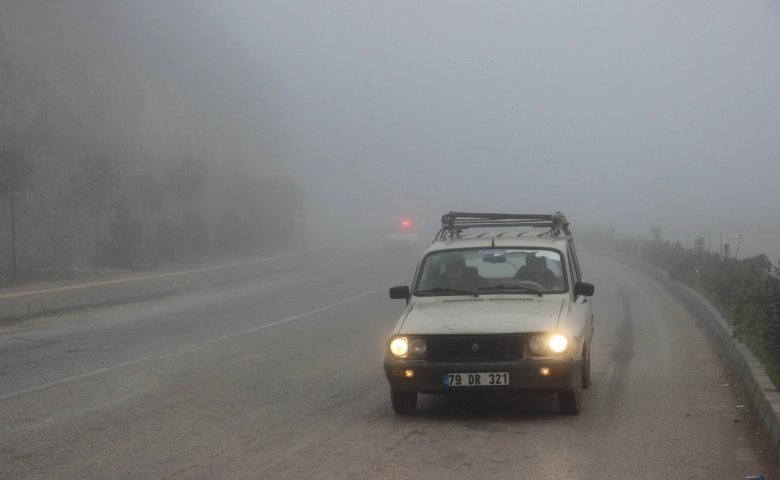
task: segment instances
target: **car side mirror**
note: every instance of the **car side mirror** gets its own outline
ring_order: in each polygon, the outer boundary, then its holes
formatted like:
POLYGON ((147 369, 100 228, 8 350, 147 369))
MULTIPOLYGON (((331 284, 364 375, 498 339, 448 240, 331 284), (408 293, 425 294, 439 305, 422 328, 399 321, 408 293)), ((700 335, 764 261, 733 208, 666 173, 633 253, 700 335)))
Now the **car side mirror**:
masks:
POLYGON ((408 300, 410 297, 410 290, 408 286, 400 286, 396 287, 389 288, 390 299, 401 299, 408 300))
POLYGON ((584 282, 576 282, 574 288, 574 293, 575 297, 584 296, 588 297, 594 295, 595 285, 584 282))

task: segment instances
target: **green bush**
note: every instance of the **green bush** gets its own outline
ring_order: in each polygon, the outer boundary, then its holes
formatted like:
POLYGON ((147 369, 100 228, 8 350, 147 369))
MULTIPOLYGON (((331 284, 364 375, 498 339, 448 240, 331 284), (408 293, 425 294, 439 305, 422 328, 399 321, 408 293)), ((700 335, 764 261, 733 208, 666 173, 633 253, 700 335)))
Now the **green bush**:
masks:
POLYGON ((780 389, 780 268, 773 265, 766 255, 739 259, 729 256, 728 250, 713 253, 705 252, 703 239, 696 239, 693 249, 683 247, 679 242, 674 244, 660 239, 660 230, 653 229, 653 240, 638 240, 625 237, 620 239, 595 229, 584 232, 584 243, 614 250, 628 256, 638 257, 669 273, 672 278, 697 290, 710 300, 734 327, 734 337, 746 344, 761 362, 775 385, 780 389))

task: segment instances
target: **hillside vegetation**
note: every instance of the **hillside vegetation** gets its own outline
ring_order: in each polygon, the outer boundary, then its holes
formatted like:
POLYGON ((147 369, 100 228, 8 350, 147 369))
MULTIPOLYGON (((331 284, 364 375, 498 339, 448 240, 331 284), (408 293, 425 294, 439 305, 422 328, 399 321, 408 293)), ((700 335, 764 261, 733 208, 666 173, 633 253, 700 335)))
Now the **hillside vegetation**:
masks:
POLYGON ((0 190, 0 267, 10 279, 14 250, 18 261, 17 278, 36 269, 54 269, 94 264, 95 259, 108 267, 115 255, 107 255, 111 239, 110 222, 113 218, 132 232, 135 221, 143 228, 134 262, 115 261, 116 266, 151 266, 161 260, 174 260, 221 250, 245 252, 287 244, 297 230, 303 198, 290 177, 284 175, 275 89, 260 66, 235 45, 212 2, 190 1, 185 2, 76 0, 12 1, 0 2, 0 190), (75 199, 79 197, 74 176, 83 175, 85 162, 93 162, 104 159, 118 179, 99 211, 75 199), (185 180, 199 185, 184 199, 180 183, 188 165, 200 166, 196 176, 185 180), (24 179, 15 177, 22 165, 28 165, 24 179), (234 232, 217 232, 217 227, 233 228, 234 232))
POLYGON ((656 227, 651 230, 651 239, 637 239, 615 235, 613 231, 604 232, 597 229, 582 232, 578 237, 584 243, 613 250, 648 262, 668 272, 671 277, 697 290, 712 302, 734 327, 734 334, 737 339, 746 344, 762 363, 776 386, 780 389, 780 261, 775 265, 765 254, 741 259, 737 257, 738 249, 728 244, 720 245, 714 250, 704 238, 696 238, 693 248, 686 248, 680 242, 672 243, 661 238, 661 229, 656 227))

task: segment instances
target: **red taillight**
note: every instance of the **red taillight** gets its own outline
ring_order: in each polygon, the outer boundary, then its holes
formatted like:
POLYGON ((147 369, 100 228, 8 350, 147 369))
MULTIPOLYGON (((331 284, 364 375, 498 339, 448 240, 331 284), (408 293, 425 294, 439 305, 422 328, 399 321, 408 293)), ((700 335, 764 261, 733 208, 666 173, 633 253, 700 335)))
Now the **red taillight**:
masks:
POLYGON ((401 225, 405 227, 411 226, 411 222, 409 221, 403 221, 402 220, 401 225))

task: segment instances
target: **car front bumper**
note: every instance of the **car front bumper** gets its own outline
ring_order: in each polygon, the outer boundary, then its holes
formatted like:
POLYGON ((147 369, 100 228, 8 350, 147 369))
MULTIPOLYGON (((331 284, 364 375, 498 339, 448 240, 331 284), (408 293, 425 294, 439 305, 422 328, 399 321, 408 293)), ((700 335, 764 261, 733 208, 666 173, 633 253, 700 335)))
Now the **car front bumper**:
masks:
POLYGON ((392 389, 399 391, 413 391, 430 394, 458 394, 476 391, 507 391, 549 393, 575 389, 580 381, 584 358, 572 359, 529 359, 499 362, 443 362, 396 359, 385 359, 384 364, 385 375, 392 389), (497 386, 488 385, 455 387, 446 385, 445 380, 448 373, 485 373, 488 372, 508 372, 510 384, 497 386), (547 368, 549 375, 542 375, 542 368, 547 368), (410 378, 405 374, 410 369, 413 373, 410 378))

